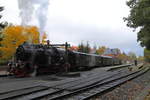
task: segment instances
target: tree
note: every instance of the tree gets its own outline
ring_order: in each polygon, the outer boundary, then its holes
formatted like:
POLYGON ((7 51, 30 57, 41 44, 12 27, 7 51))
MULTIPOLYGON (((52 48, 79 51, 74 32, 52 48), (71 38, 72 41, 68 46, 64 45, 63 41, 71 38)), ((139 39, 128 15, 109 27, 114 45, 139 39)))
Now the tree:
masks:
POLYGON ((42 44, 47 44, 47 34, 45 32, 42 37, 42 44))
POLYGON ((104 53, 106 49, 106 47, 104 46, 99 47, 96 51, 96 53, 100 55, 104 54, 104 53))
POLYGON ((91 48, 90 47, 88 40, 87 43, 85 47, 85 53, 90 53, 91 48))
MULTIPOLYGON (((4 21, 0 23, 0 41, 2 41, 3 37, 3 36, 2 32, 5 27, 10 26, 11 26, 11 22, 9 25, 8 22, 4 21)), ((4 10, 4 7, 0 7, 0 12, 4 10)), ((2 16, 3 15, 0 15, 0 20, 2 16)), ((0 46, 1 46, 1 45, 0 44, 0 46)))
MULTIPOLYGON (((4 7, 0 6, 0 12, 4 10, 4 7)), ((0 15, 0 19, 2 16, 3 15, 0 15)))
POLYGON ((78 51, 78 47, 76 46, 71 46, 69 49, 74 51, 78 51))
POLYGON ((150 62, 150 50, 144 49, 144 57, 145 61, 150 62))
POLYGON ((144 60, 144 56, 140 56, 136 59, 138 59, 138 61, 143 62, 144 60))
POLYGON ((135 53, 133 52, 129 52, 128 55, 132 60, 136 59, 137 58, 135 53))
MULTIPOLYGON (((1 22, 0 24, 0 41, 2 41, 3 35, 2 37, 2 32, 1 32, 4 27, 5 27, 1 22)), ((3 11, 4 8, 2 7, 0 7, 0 12, 3 11)), ((0 15, 0 20, 2 16, 3 15, 0 15)))
POLYGON ((123 52, 123 53, 118 54, 117 57, 118 58, 122 60, 122 61, 126 63, 126 62, 130 60, 130 57, 128 56, 123 52))
POLYGON ((123 19, 126 21, 127 21, 127 26, 135 29, 138 28, 140 28, 140 31, 138 33, 138 40, 143 48, 144 47, 145 47, 150 50, 150 33, 149 35, 150 31, 150 0, 130 0, 127 2, 127 6, 129 6, 131 10, 130 11, 130 15, 126 18, 123 19))
POLYGON ((16 48, 21 44, 26 41, 33 43, 39 43, 39 32, 37 27, 33 26, 29 26, 25 27, 21 26, 11 26, 7 27, 4 29, 2 35, 3 33, 3 37, 4 36, 2 41, 0 41, 1 46, 0 49, 0 59, 4 59, 6 60, 12 57, 12 56, 15 52, 16 48))
POLYGON ((92 49, 91 47, 91 53, 96 54, 97 54, 96 50, 97 52, 97 47, 95 43, 92 49))
POLYGON ((85 45, 81 42, 82 43, 78 45, 78 50, 79 52, 90 53, 91 48, 90 47, 89 43, 88 41, 86 45, 85 45))
POLYGON ((78 45, 78 51, 80 52, 84 52, 84 46, 82 42, 80 42, 82 43, 78 45))

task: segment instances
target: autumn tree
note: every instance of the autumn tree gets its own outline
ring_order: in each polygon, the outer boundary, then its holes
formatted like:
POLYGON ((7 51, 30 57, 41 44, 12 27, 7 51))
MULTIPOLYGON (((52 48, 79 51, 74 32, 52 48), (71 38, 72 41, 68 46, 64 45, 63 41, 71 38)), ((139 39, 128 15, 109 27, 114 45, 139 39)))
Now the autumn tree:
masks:
POLYGON ((130 58, 131 57, 127 56, 127 54, 123 52, 123 53, 118 54, 117 57, 118 58, 122 60, 122 62, 126 63, 126 62, 130 60, 130 58))
POLYGON ((104 54, 104 53, 106 49, 106 47, 104 46, 99 47, 96 51, 96 53, 100 55, 104 54))
POLYGON ((42 37, 42 44, 47 44, 47 34, 45 32, 42 37))
POLYGON ((149 35, 150 31, 150 0, 130 0, 127 2, 127 6, 131 7, 130 8, 130 13, 128 17, 123 19, 126 21, 127 21, 127 26, 135 29, 138 28, 140 28, 140 31, 138 33, 138 41, 140 41, 141 46, 145 47, 150 50, 150 33, 149 35))
POLYGON ((76 46, 71 46, 69 49, 74 51, 78 51, 78 47, 76 46))
POLYGON ((2 35, 3 33, 3 37, 4 36, 2 41, 0 41, 1 46, 0 48, 1 56, 0 54, 0 59, 6 59, 4 60, 11 58, 11 57, 15 52, 15 51, 18 46, 26 41, 33 43, 39 43, 39 32, 37 27, 33 26, 25 26, 27 27, 19 26, 9 26, 4 29, 2 35))

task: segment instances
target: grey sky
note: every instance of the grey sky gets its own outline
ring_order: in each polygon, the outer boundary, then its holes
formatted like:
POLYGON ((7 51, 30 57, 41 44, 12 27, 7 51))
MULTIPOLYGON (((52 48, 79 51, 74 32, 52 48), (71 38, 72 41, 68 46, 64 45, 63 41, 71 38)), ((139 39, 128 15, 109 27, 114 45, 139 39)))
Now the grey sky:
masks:
MULTIPOLYGON (((129 9, 126 5, 126 0, 73 0, 50 0, 49 11, 48 9, 47 16, 48 17, 47 24, 45 30, 48 35, 49 39, 54 43, 62 43, 67 41, 73 45, 77 45, 82 41, 84 42, 89 41, 91 45, 97 44, 95 45, 100 46, 104 45, 111 48, 120 48, 122 52, 123 51, 127 52, 132 51, 136 53, 138 55, 143 55, 143 50, 138 44, 136 40, 137 40, 137 36, 135 32, 133 32, 131 28, 126 27, 126 23, 124 23, 122 18, 129 15, 129 9)), ((15 24, 20 24, 19 12, 17 2, 17 0, 0 0, 0 2, 1 6, 5 6, 5 9, 2 14, 3 14, 4 18, 0 20, 6 20, 15 24)), ((33 15, 32 25, 38 25, 36 20, 33 15)))

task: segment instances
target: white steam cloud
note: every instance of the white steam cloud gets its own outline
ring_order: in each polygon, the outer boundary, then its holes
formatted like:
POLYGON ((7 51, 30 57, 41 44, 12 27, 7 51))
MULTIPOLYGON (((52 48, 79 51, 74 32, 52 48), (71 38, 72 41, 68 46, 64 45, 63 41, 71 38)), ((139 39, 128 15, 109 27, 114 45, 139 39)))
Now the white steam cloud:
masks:
POLYGON ((18 0, 18 6, 20 10, 21 24, 21 25, 26 26, 31 24, 29 23, 31 23, 33 19, 34 13, 36 14, 35 17, 37 20, 39 25, 40 31, 40 43, 44 32, 44 29, 46 25, 47 19, 47 15, 49 3, 49 0, 18 0))

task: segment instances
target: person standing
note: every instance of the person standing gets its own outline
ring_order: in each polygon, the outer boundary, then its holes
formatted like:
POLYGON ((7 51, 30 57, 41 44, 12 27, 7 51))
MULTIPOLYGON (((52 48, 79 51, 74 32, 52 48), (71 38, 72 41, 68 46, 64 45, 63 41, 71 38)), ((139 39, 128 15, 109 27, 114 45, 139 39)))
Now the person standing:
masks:
POLYGON ((135 58, 134 63, 136 67, 137 65, 137 60, 135 58))

